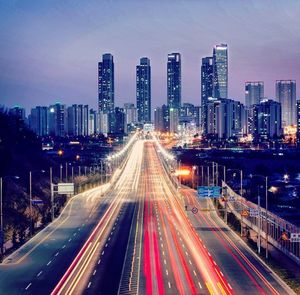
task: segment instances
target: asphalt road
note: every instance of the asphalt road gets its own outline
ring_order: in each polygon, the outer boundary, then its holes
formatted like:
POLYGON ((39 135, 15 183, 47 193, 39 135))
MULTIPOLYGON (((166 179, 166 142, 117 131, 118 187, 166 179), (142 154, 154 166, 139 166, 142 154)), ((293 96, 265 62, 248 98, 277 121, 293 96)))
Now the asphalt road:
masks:
POLYGON ((121 294, 284 294, 292 294, 291 290, 273 274, 243 242, 238 236, 231 232, 215 212, 205 211, 209 203, 198 200, 194 190, 182 188, 178 191, 173 185, 160 159, 163 155, 158 152, 154 142, 139 140, 134 145, 124 169, 115 177, 115 181, 103 197, 103 187, 86 192, 73 199, 68 205, 60 218, 5 261, 0 267, 0 294, 121 294), (200 210, 195 215, 190 211, 194 206, 200 210), (185 205, 189 210, 185 212, 185 205))
MULTIPOLYGON (((21 248, 5 259, 4 263, 0 265, 0 294, 41 294, 41 290, 46 294, 50 294, 67 270, 86 242, 88 238, 102 219, 107 216, 112 203, 121 196, 115 192, 120 190, 124 181, 124 173, 117 171, 112 181, 114 186, 107 184, 83 193, 71 199, 58 219, 34 237, 21 248)), ((124 169, 131 169, 132 161, 136 161, 130 157, 124 169)), ((121 208, 120 205, 114 210, 118 212, 121 208)))

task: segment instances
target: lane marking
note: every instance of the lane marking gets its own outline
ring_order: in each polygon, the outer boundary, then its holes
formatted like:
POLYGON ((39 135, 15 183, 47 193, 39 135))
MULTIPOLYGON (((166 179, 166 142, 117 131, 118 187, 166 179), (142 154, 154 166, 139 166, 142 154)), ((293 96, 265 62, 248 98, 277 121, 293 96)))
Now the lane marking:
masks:
POLYGON ((38 278, 43 272, 44 271, 40 271, 37 275, 38 278))
POLYGON ((47 264, 48 267, 52 262, 52 260, 50 260, 47 264))
POLYGON ((29 283, 25 289, 26 290, 28 290, 32 284, 33 283, 29 283))
POLYGON ((55 255, 56 258, 59 254, 59 253, 58 251, 55 255))
POLYGON ((90 281, 87 288, 90 288, 91 284, 91 283, 90 281))
POLYGON ((171 288, 171 284, 172 283, 168 282, 168 287, 171 288))

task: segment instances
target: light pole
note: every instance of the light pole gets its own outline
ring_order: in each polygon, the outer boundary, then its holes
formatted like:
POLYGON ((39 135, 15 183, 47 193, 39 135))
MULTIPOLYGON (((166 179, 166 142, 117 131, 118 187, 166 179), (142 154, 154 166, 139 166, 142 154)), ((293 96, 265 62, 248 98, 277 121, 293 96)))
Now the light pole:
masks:
POLYGON ((66 162, 65 165, 66 172, 65 173, 66 179, 65 181, 67 184, 68 180, 68 162, 66 162))
POLYGON ((63 175, 62 174, 63 166, 61 163, 60 168, 60 182, 62 182, 63 175))
MULTIPOLYGON (((268 259, 268 178, 269 177, 257 174, 255 175, 250 175, 251 178, 256 177, 262 178, 265 182, 265 208, 266 214, 265 212, 266 224, 266 233, 265 231, 266 237, 266 249, 265 258, 268 259)), ((258 198, 259 216, 259 235, 258 240, 259 238, 258 245, 259 245, 258 250, 259 255, 260 253, 261 241, 261 237, 260 233, 262 224, 261 215, 260 197, 259 190, 259 186, 258 189, 258 198)))
POLYGON ((30 236, 32 236, 34 229, 33 217, 32 199, 32 174, 36 172, 46 173, 45 172, 45 170, 35 170, 33 171, 29 171, 29 199, 30 205, 29 203, 30 213, 30 236))
POLYGON ((195 172, 197 168, 198 167, 194 165, 193 167, 192 165, 192 189, 194 189, 194 184, 195 172))
MULTIPOLYGON (((226 171, 232 171, 232 172, 236 171, 240 172, 240 196, 243 197, 243 173, 242 169, 229 169, 226 171)), ((240 228, 241 226, 240 232, 241 237, 243 234, 243 217, 241 213, 241 223, 240 228)), ((242 200, 241 198, 241 202, 242 204, 242 200)))

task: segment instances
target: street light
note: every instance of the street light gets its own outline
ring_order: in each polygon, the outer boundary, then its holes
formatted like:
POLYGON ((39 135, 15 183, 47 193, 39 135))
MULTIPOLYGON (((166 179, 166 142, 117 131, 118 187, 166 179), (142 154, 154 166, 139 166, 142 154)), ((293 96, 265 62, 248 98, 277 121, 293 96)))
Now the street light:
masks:
POLYGON ((32 173, 38 172, 45 173, 45 170, 33 170, 35 171, 30 171, 29 174, 29 194, 30 210, 30 236, 32 235, 34 228, 32 212, 32 173))
MULTIPOLYGON (((210 164, 212 164, 212 181, 214 187, 215 184, 215 166, 216 162, 212 161, 208 161, 205 163, 210 164)), ((208 186, 210 185, 209 180, 209 165, 208 168, 208 186)), ((216 169, 217 167, 217 166, 216 164, 216 169)))
MULTIPOLYGON (((198 166, 193 165, 192 168, 192 189, 194 189, 194 179, 195 171, 198 171, 198 166)), ((198 174, 197 172, 197 176, 198 178, 198 174)))
MULTIPOLYGON (((229 169, 226 171, 239 171, 240 173, 240 194, 241 198, 243 198, 243 170, 239 169, 229 169)), ((241 228, 240 233, 242 237, 243 234, 243 217, 241 213, 241 228)), ((243 199, 241 199, 241 203, 242 201, 243 199)))
MULTIPOLYGON (((255 175, 250 175, 251 178, 256 177, 257 177, 261 178, 265 180, 265 202, 266 218, 266 252, 265 256, 267 260, 268 258, 268 178, 269 177, 257 174, 255 175)), ((260 255, 261 241, 261 233, 260 235, 261 227, 261 213, 260 200, 260 196, 258 193, 258 198, 259 216, 259 224, 258 243, 258 252, 260 255)))
POLYGON ((4 252, 4 230, 3 213, 3 180, 7 178, 13 178, 18 179, 21 177, 17 176, 3 176, 5 177, 0 177, 0 261, 1 263, 3 258, 4 252))

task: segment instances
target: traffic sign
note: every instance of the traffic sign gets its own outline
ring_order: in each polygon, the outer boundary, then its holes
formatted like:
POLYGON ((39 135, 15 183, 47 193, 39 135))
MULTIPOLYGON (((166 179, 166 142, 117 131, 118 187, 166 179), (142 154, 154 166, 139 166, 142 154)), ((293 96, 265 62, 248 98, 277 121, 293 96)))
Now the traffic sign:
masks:
POLYGON ((43 200, 38 199, 34 199, 33 201, 32 199, 32 204, 35 205, 44 204, 43 200))
POLYGON ((228 199, 229 202, 235 202, 235 197, 233 196, 229 196, 228 199))
POLYGON ((245 209, 243 211, 242 209, 241 216, 245 217, 249 217, 249 211, 245 209))
POLYGON ((251 208, 250 207, 250 212, 249 213, 250 217, 258 217, 259 215, 259 210, 251 208))
POLYGON ((200 197, 202 197, 207 198, 205 197, 219 198, 221 194, 221 187, 219 186, 200 186, 197 188, 198 196, 200 197))
POLYGON ((300 242, 300 233, 291 233, 290 240, 290 242, 300 242))
POLYGON ((58 183, 57 186, 57 193, 60 194, 74 194, 74 183, 58 183))
POLYGON ((192 209, 192 213, 195 214, 199 213, 198 212, 198 208, 194 207, 192 209))

